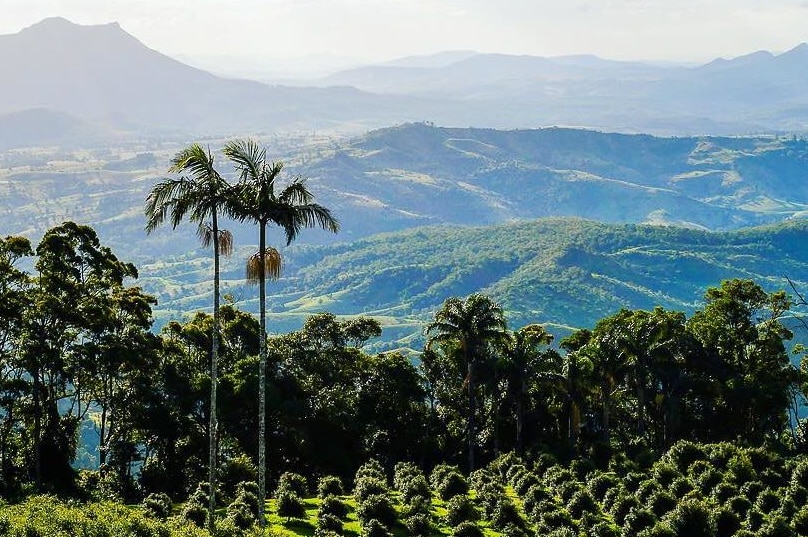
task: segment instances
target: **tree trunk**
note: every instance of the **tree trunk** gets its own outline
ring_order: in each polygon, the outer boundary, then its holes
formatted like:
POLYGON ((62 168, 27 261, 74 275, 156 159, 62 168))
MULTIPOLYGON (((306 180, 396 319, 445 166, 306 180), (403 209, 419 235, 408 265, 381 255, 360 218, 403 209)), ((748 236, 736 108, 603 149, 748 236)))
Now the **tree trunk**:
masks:
POLYGON ((260 329, 259 338, 260 342, 259 351, 259 449, 258 457, 259 493, 258 518, 260 527, 265 527, 265 519, 264 515, 266 492, 266 380, 267 358, 266 335, 266 295, 265 284, 266 276, 265 272, 266 238, 266 225, 263 221, 260 225, 259 238, 259 253, 261 265, 259 276, 259 307, 260 329))
POLYGON ((33 396, 34 416, 33 439, 34 471, 35 483, 37 488, 41 488, 42 480, 41 435, 42 426, 41 421, 42 417, 41 386, 40 371, 36 367, 33 373, 33 396))
POLYGON ((209 491, 208 524, 209 531, 212 535, 215 529, 216 483, 215 475, 217 455, 217 430, 218 426, 217 413, 218 356, 219 339, 219 308, 220 296, 219 237, 217 215, 215 210, 212 216, 212 225, 214 256, 214 293, 212 345, 211 356, 211 386, 209 432, 209 491))
POLYGON ((524 418, 523 401, 526 390, 526 380, 525 382, 524 374, 520 380, 520 387, 516 403, 516 448, 517 454, 521 456, 523 452, 523 422, 524 418))
POLYGON ((469 459, 469 472, 473 472, 475 468, 475 460, 474 456, 475 446, 475 438, 476 434, 475 417, 476 404, 474 370, 472 358, 468 357, 467 360, 468 364, 467 369, 469 396, 468 394, 469 407, 467 423, 468 459, 469 459))
POLYGON ((602 411, 602 417, 605 441, 609 442, 611 433, 610 428, 610 409, 611 391, 612 389, 610 380, 607 376, 602 387, 603 391, 602 398, 602 402, 603 406, 602 411))

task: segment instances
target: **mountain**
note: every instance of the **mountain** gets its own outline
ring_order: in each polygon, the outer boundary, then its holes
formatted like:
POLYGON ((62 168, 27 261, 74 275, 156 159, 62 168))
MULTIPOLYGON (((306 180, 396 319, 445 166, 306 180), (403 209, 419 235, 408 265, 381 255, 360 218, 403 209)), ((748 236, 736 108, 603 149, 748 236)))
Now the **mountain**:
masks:
MULTIPOLYGON (((709 230, 728 230, 803 217, 808 209, 808 140, 796 137, 659 137, 556 128, 529 130, 455 129, 422 124, 407 124, 345 139, 298 137, 268 139, 270 155, 285 162, 288 174, 306 176, 318 202, 332 209, 343 225, 339 236, 312 231, 300 237, 306 242, 351 242, 374 234, 436 224, 480 225, 495 224, 553 216, 578 217, 614 223, 643 223, 709 230)), ((143 202, 151 188, 165 175, 171 158, 186 142, 122 142, 114 148, 67 151, 58 149, 0 152, 0 235, 26 233, 33 237, 66 219, 95 226, 104 239, 125 247, 124 257, 147 262, 198 248, 192 226, 183 226, 176 232, 164 228, 147 238, 144 232, 143 202)), ((256 242, 252 228, 228 222, 238 245, 256 242)), ((215 151, 224 141, 206 140, 215 151)), ((225 160, 219 160, 221 171, 231 173, 225 160)))
POLYGON ((669 224, 715 230, 738 228, 802 215, 808 205, 808 185, 804 180, 808 162, 808 141, 798 138, 754 137, 742 138, 696 137, 670 138, 555 128, 532 130, 454 129, 423 124, 412 124, 370 132, 300 167, 344 219, 344 232, 351 240, 367 233, 438 223, 475 225, 551 216, 577 216, 608 222, 669 224))
POLYGON ((22 111, 9 113, 0 115, 0 150, 20 148, 44 145, 57 145, 67 147, 75 147, 93 140, 97 143, 108 142, 115 138, 114 133, 67 114, 46 109, 27 109, 22 111))
MULTIPOLYGON (((349 88, 329 89, 295 89, 269 86, 257 82, 221 78, 179 62, 147 47, 114 23, 94 26, 81 26, 60 18, 47 19, 16 34, 0 36, 0 69, 3 73, 3 83, 0 87, 0 115, 36 108, 47 108, 109 129, 140 132, 228 133, 249 129, 254 131, 293 129, 326 128, 334 122, 359 121, 363 114, 355 111, 360 107, 364 114, 373 114, 381 104, 384 109, 396 108, 386 105, 389 99, 377 97, 349 88)), ((396 113, 385 115, 379 111, 382 118, 394 122, 397 118, 396 113)))
MULTIPOLYGON (((728 278, 751 278, 768 290, 789 289, 786 275, 802 290, 808 289, 808 219, 779 225, 722 233, 670 227, 606 224, 577 219, 543 219, 534 221, 478 227, 435 226, 378 235, 348 244, 314 247, 297 246, 287 250, 285 276, 270 286, 270 331, 281 332, 299 327, 307 315, 324 310, 346 315, 365 314, 377 317, 386 325, 384 341, 377 344, 379 349, 401 346, 419 347, 422 326, 446 298, 483 291, 502 303, 514 328, 530 323, 549 323, 556 334, 568 333, 571 327, 592 327, 596 321, 624 307, 650 309, 658 305, 690 313, 699 307, 706 289, 728 278)), ((186 256, 141 267, 142 285, 160 296, 159 314, 162 321, 210 304, 209 262, 199 268, 189 264, 186 256)), ((243 284, 243 259, 250 253, 244 249, 224 264, 224 292, 233 296, 240 308, 256 311, 255 290, 243 284)))
MULTIPOLYGON (((684 135, 800 131, 808 129, 808 45, 777 55, 762 52, 691 68, 609 60, 586 55, 553 58, 456 51, 416 57, 339 72, 316 82, 301 81, 294 85, 269 85, 253 81, 222 78, 185 64, 149 48, 114 23, 86 27, 56 18, 44 20, 15 34, 0 36, 0 72, 4 72, 0 93, 0 115, 46 108, 115 135, 207 136, 252 132, 266 133, 320 131, 357 133, 392 124, 427 120, 443 125, 500 128, 532 128, 548 126, 582 126, 610 131, 684 135)), ((42 145, 48 139, 32 139, 32 145, 42 145)))

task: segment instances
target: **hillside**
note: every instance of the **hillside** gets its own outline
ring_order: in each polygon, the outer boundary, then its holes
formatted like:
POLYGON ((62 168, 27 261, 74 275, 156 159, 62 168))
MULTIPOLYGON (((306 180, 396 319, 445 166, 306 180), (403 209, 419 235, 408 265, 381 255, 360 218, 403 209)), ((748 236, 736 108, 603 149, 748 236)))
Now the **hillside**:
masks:
MULTIPOLYGON (((465 296, 477 290, 489 294, 504 305, 513 328, 532 322, 550 323, 559 334, 573 327, 590 327, 600 319, 623 307, 652 309, 656 305, 687 312, 696 310, 707 288, 729 278, 751 278, 768 290, 787 289, 786 274, 801 289, 808 289, 808 250, 805 245, 808 221, 800 220, 778 226, 720 233, 669 227, 605 224, 575 219, 547 219, 485 227, 437 226, 379 235, 348 244, 316 247, 291 247, 286 254, 286 273, 280 281, 269 285, 269 328, 276 333, 299 327, 306 316, 322 310, 344 315, 366 314, 379 318, 386 326, 380 348, 402 346, 419 347, 422 325, 448 296, 465 296)), ((161 299, 158 314, 162 320, 181 317, 184 312, 210 307, 209 262, 197 253, 141 267, 142 284, 161 299)), ((244 286, 242 263, 249 251, 243 249, 226 262, 223 292, 231 295, 240 309, 257 310, 255 289, 244 286)))

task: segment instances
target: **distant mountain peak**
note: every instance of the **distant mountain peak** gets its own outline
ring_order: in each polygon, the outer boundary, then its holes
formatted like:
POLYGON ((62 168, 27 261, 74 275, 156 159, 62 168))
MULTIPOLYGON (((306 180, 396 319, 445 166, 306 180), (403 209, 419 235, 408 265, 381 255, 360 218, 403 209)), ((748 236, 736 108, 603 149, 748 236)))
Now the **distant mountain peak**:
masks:
POLYGON ((112 30, 122 33, 126 33, 121 27, 118 22, 113 22, 102 24, 84 25, 75 23, 63 17, 56 17, 46 18, 36 23, 21 30, 18 34, 23 35, 55 34, 65 32, 73 32, 88 29, 95 29, 112 30))

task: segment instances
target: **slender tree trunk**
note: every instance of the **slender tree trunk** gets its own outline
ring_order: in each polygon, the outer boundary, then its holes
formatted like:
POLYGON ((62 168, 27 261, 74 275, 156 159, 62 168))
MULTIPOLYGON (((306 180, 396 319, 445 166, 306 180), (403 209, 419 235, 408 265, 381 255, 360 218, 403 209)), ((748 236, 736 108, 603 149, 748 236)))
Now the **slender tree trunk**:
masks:
POLYGON ((473 472, 475 468, 475 456, 474 458, 476 432, 475 417, 476 404, 474 370, 472 358, 468 356, 467 360, 468 364, 467 368, 468 384, 468 388, 469 392, 468 396, 469 406, 467 425, 468 454, 469 462, 469 472, 473 472))
POLYGON ((612 387, 611 386, 611 382, 607 376, 605 381, 602 387, 603 391, 602 398, 602 417, 605 441, 610 442, 610 404, 612 387))
POLYGON ((266 380, 267 358, 266 335, 266 293, 265 286, 266 276, 265 272, 266 238, 266 225, 263 221, 260 225, 259 238, 259 253, 261 265, 259 276, 259 309, 260 329, 259 338, 260 342, 259 351, 259 444, 258 462, 259 480, 259 507, 258 516, 260 528, 265 526, 264 514, 266 493, 266 380))
POLYGON ((637 431, 639 436, 644 436, 646 428, 645 411, 645 366, 644 361, 638 361, 638 368, 636 376, 637 387, 638 409, 637 420, 638 418, 637 431))
POLYGON ((216 485, 217 437, 218 422, 217 415, 218 354, 219 342, 219 321, 220 283, 219 236, 216 210, 212 216, 212 225, 214 256, 214 293, 212 345, 211 356, 211 384, 209 434, 209 487, 208 528, 212 535, 215 529, 216 485))
POLYGON ((516 403, 516 448, 517 454, 521 456, 523 452, 523 422, 524 418, 523 401, 526 390, 524 375, 520 380, 520 387, 516 403))
POLYGON ((42 480, 41 433, 42 426, 41 422, 42 418, 41 387, 40 371, 36 367, 33 373, 33 395, 34 417, 33 437, 34 459, 34 474, 36 487, 41 488, 42 480))

